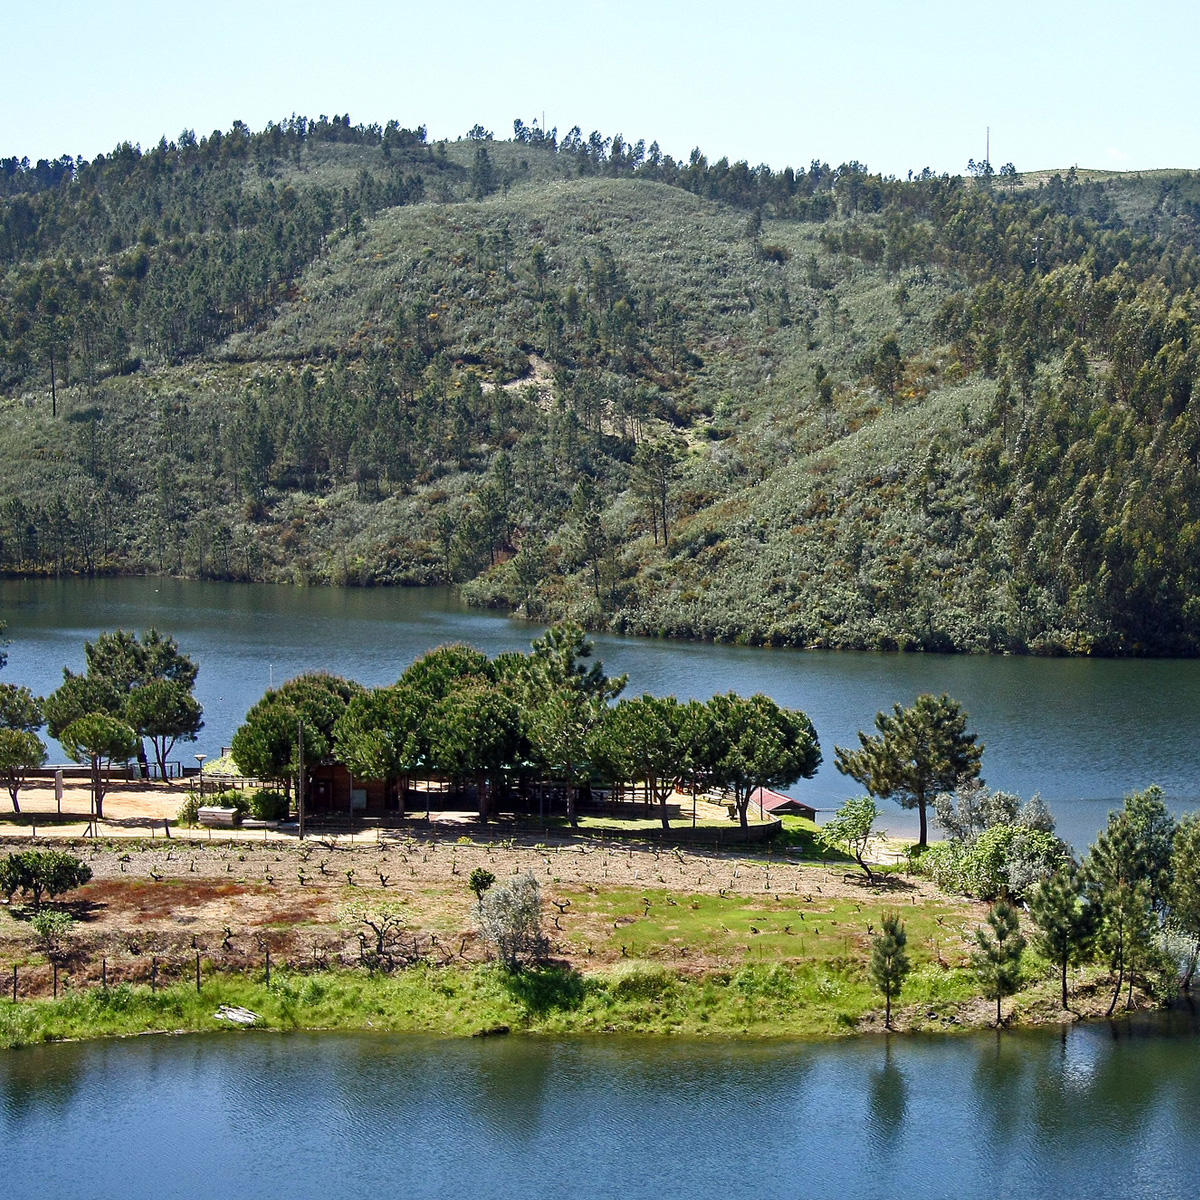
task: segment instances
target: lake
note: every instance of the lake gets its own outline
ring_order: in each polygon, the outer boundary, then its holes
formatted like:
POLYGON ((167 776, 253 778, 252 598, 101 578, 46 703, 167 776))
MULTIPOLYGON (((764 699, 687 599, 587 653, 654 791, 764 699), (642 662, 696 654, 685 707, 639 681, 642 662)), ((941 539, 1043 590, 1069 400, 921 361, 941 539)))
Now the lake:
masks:
POLYGON ((378 1035, 224 1035, 53 1045, 0 1053, 0 1130, 5 1194, 25 1200, 258 1198, 469 1197, 473 1200, 584 1200, 588 1198, 854 1200, 1141 1197, 1163 1200, 1194 1195, 1200 1154, 1200 1048, 1195 1017, 1176 1016, 1172 1022, 1104 1025, 1059 1031, 767 1044, 620 1038, 446 1040, 378 1035))
MULTIPOLYGON (((1086 846, 1127 791, 1158 782, 1176 811, 1200 807, 1200 660, 1117 660, 847 653, 737 647, 597 635, 597 653, 611 673, 628 673, 628 694, 648 692, 705 698, 720 691, 765 692, 780 703, 805 709, 817 728, 826 761, 816 778, 790 790, 820 808, 833 807, 857 788, 833 769, 834 744, 854 744, 857 729, 870 729, 876 712, 925 692, 947 692, 963 703, 985 747, 984 776, 989 783, 1028 796, 1039 790, 1055 811, 1061 833, 1077 846, 1086 846)), ((413 659, 438 644, 462 639, 490 653, 523 648, 542 630, 495 612, 466 608, 449 589, 330 589, 152 579, 0 580, 0 619, 8 621, 9 665, 1 678, 46 692, 59 685, 63 665, 83 669, 83 642, 104 629, 156 627, 172 634, 201 665, 197 692, 208 722, 197 746, 177 748, 188 763, 193 751, 218 754, 246 712, 267 688, 302 671, 323 668, 375 685, 393 682, 413 659)), ((915 832, 915 817, 888 803, 882 824, 894 833, 915 832)))

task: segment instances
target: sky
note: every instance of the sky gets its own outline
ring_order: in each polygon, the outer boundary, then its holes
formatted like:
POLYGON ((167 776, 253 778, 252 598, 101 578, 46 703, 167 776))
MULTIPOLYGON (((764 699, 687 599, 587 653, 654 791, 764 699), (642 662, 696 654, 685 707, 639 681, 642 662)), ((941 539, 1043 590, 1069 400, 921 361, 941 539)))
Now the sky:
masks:
POLYGON ((994 167, 1012 161, 1019 171, 1077 166, 1121 170, 1200 166, 1200 132, 1192 86, 1200 49, 1200 7, 1192 0, 1010 2, 984 6, 964 0, 756 3, 659 0, 579 0, 570 4, 412 3, 407 0, 207 1, 203 4, 158 0, 0 0, 4 53, 0 79, 0 157, 95 156, 126 140, 146 146, 193 128, 199 136, 240 119, 254 129, 289 115, 350 114, 352 121, 427 125, 431 137, 459 137, 478 121, 501 137, 510 136, 514 117, 558 126, 655 141, 678 158, 698 145, 710 156, 781 166, 857 160, 890 175, 921 168, 961 173, 970 158, 983 159, 989 126, 994 167))

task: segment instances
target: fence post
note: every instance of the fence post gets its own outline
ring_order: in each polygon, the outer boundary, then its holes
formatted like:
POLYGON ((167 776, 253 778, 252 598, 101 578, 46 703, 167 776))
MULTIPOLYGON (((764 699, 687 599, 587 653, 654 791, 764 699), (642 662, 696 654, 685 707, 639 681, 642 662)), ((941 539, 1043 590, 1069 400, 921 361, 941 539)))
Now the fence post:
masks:
POLYGON ((196 988, 198 995, 201 991, 201 964, 200 953, 197 949, 195 957, 195 974, 196 988))
POLYGON ((18 969, 15 963, 12 968, 12 1002, 16 1005, 18 994, 18 969))
POLYGON ((106 957, 102 957, 101 985, 103 990, 107 990, 107 980, 106 957))
POLYGON ((270 989, 270 973, 271 969, 270 954, 270 949, 268 944, 265 948, 265 985, 268 990, 270 989))
POLYGON ((53 994, 53 998, 57 1000, 58 992, 58 965, 57 961, 52 962, 53 994))
POLYGON ((157 960, 156 956, 152 958, 152 963, 151 982, 152 992, 156 992, 157 988, 157 960))

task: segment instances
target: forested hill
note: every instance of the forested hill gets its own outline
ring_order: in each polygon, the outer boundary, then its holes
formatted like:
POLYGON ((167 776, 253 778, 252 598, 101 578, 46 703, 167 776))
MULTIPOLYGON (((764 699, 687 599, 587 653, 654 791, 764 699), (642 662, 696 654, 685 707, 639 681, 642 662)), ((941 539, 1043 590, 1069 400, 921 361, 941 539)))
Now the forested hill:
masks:
POLYGON ((256 133, 243 127, 142 150, 126 145, 91 162, 0 159, 0 571, 141 572, 334 584, 460 583, 473 601, 625 631, 796 645, 1086 653, 1196 653, 1200 644, 1200 399, 1195 394, 1200 173, 996 175, 881 178, 855 163, 782 170, 664 156, 655 145, 522 126, 503 142, 477 128, 460 141, 429 143, 424 130, 294 118, 256 133))

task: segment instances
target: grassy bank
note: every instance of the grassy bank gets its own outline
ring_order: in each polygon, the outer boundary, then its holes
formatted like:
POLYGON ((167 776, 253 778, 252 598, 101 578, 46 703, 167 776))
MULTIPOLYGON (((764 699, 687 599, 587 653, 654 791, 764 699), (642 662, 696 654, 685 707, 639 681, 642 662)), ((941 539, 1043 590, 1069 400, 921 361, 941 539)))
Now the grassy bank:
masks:
MULTIPOLYGON (((419 967, 388 975, 349 969, 304 974, 276 973, 268 989, 260 972, 206 979, 200 992, 185 983, 155 990, 141 985, 86 989, 59 998, 0 1004, 0 1047, 9 1048, 60 1039, 80 1039, 152 1033, 228 1031, 233 1027, 215 1016, 219 1005, 241 1005, 258 1015, 259 1030, 360 1030, 462 1036, 499 1032, 555 1034, 585 1033, 674 1034, 702 1036, 821 1038, 882 1029, 879 1001, 856 963, 832 961, 813 964, 767 964, 693 974, 639 961, 589 975, 557 965, 510 975, 491 965, 445 968, 419 967)), ((981 1028, 993 1018, 994 1006, 980 999, 971 973, 928 964, 913 971, 895 1015, 897 1028, 910 1031, 981 1028)), ((1014 1024, 1035 1024, 1072 1018, 1053 1004, 1053 986, 1034 968, 1026 989, 1004 1008, 1014 1024)))

